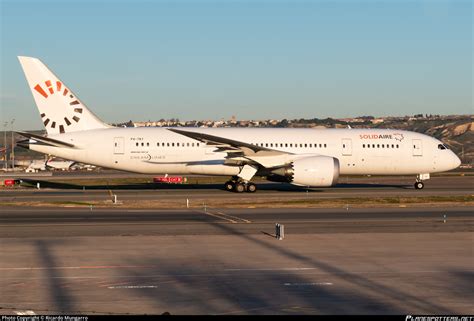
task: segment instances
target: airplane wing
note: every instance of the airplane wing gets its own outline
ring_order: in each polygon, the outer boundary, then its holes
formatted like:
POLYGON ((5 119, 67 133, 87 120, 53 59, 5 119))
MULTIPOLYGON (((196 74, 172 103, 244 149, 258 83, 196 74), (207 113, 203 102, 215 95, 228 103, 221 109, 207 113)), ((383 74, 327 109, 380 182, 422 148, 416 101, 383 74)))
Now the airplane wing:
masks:
POLYGON ((291 153, 271 149, 247 143, 213 135, 203 133, 188 131, 172 128, 167 129, 171 131, 199 141, 211 146, 216 146, 216 152, 225 152, 228 154, 227 159, 231 160, 240 160, 239 164, 244 163, 258 164, 264 167, 269 168, 283 166, 289 162, 289 159, 293 158, 291 153))
POLYGON ((205 143, 208 145, 214 145, 222 151, 236 152, 240 152, 247 156, 251 156, 257 154, 261 155, 265 154, 269 156, 272 155, 288 154, 288 153, 267 148, 247 143, 229 139, 218 136, 211 135, 203 133, 194 132, 181 130, 179 129, 169 128, 167 129, 171 131, 205 143))
POLYGON ((25 132, 21 132, 17 131, 15 132, 27 138, 32 139, 42 144, 44 144, 50 146, 66 148, 76 148, 76 146, 72 144, 61 141, 54 139, 38 135, 25 132))

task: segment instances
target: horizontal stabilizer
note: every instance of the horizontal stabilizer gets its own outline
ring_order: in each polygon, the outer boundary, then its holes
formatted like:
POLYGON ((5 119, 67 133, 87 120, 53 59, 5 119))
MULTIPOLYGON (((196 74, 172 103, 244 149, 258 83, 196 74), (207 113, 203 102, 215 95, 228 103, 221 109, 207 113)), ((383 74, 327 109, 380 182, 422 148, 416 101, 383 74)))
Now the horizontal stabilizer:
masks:
POLYGON ((25 132, 21 132, 17 131, 15 132, 25 137, 47 145, 50 146, 66 148, 76 148, 75 145, 61 141, 54 139, 38 135, 25 132))

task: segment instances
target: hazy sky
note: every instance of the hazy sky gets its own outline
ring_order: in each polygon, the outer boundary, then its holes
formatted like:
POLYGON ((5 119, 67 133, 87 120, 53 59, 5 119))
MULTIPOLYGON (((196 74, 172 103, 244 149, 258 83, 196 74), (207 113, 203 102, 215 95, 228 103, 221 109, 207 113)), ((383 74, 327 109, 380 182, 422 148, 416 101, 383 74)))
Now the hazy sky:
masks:
POLYGON ((296 118, 401 115, 420 113, 447 114, 473 114, 473 69, 472 2, 468 0, 384 1, 263 1, 201 1, 197 0, 149 1, 43 1, 1 0, 1 62, 0 125, 15 117, 15 129, 42 129, 39 115, 16 56, 21 55, 38 57, 52 69, 80 98, 84 103, 106 122, 175 118, 184 120, 229 118, 234 114, 239 119, 296 118))

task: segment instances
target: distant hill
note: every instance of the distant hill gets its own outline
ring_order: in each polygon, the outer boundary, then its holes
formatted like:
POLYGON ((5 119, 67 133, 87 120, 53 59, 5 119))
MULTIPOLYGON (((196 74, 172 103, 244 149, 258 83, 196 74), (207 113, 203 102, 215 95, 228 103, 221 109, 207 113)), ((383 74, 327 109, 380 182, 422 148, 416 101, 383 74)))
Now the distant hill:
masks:
POLYGON ((441 140, 449 146, 461 159, 464 164, 474 164, 474 120, 470 117, 465 119, 451 121, 441 120, 420 120, 404 122, 385 122, 373 127, 382 128, 394 128, 423 133, 441 140))

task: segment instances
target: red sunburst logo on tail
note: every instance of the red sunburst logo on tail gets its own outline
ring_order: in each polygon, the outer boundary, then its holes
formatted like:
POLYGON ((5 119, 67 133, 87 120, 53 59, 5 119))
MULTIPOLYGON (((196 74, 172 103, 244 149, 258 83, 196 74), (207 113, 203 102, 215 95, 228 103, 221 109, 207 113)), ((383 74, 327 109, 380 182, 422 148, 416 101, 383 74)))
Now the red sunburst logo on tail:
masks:
MULTIPOLYGON (((80 103, 69 91, 60 81, 56 81, 54 85, 52 81, 48 80, 44 82, 44 87, 40 84, 36 84, 34 87, 35 90, 46 99, 50 96, 57 94, 61 95, 70 99, 69 105, 73 107, 76 115, 72 114, 72 120, 79 123, 80 117, 77 116, 83 113, 83 109, 78 106, 74 107, 76 105, 80 105, 80 103)), ((56 120, 50 119, 46 113, 41 113, 41 117, 43 121, 45 128, 49 124, 51 128, 55 128, 58 124, 60 133, 65 133, 64 126, 69 126, 73 123, 66 117, 62 120, 56 120)))
MULTIPOLYGON (((46 91, 42 88, 40 84, 37 84, 34 88, 35 90, 45 98, 48 98, 48 95, 46 91)), ((52 95, 56 92, 55 91, 50 80, 46 81, 45 80, 45 85, 51 95, 52 95)), ((56 81, 56 87, 55 85, 56 91, 57 92, 61 92, 62 84, 60 81, 56 81)), ((64 88, 63 93, 62 91, 63 96, 66 96, 68 93, 69 92, 67 88, 64 88)))

